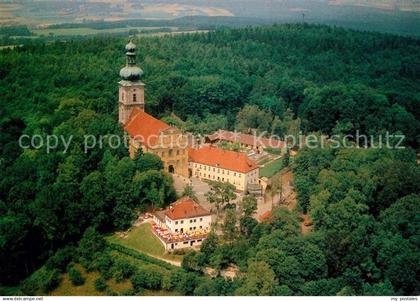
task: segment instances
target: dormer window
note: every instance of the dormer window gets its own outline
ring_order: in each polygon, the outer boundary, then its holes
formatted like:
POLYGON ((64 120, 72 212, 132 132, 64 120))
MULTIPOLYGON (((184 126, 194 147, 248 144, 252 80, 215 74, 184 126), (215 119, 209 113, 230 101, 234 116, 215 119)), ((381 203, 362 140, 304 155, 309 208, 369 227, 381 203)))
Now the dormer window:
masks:
POLYGON ((133 102, 136 102, 137 98, 135 92, 133 95, 133 102))

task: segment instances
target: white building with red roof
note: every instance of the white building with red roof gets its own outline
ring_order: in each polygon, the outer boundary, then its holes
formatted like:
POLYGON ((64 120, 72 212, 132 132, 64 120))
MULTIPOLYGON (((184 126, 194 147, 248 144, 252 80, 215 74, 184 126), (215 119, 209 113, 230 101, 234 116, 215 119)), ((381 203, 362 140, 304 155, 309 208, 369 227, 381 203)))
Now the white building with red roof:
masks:
POLYGON ((155 212, 154 217, 153 231, 165 246, 166 250, 172 250, 201 245, 202 241, 206 238, 210 230, 212 218, 211 213, 196 202, 187 197, 183 197, 164 210, 155 212))
POLYGON ((259 174, 259 167, 257 163, 248 157, 245 153, 225 150, 216 146, 211 145, 196 149, 190 148, 189 151, 189 166, 192 176, 200 179, 231 183, 240 191, 246 191, 248 184, 258 184, 259 174))

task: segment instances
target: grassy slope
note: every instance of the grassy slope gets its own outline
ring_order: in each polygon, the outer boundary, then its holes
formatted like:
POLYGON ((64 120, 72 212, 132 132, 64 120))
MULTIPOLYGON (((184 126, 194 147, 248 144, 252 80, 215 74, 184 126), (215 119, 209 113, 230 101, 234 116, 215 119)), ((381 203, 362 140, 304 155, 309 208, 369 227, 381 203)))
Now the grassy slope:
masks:
POLYGON ((260 169, 260 176, 269 178, 271 177, 282 169, 283 164, 282 163, 283 159, 281 158, 280 158, 269 163, 260 169))
POLYGON ((151 229, 151 225, 148 223, 144 223, 137 227, 132 227, 126 238, 122 238, 115 234, 107 238, 110 242, 120 244, 127 247, 131 248, 150 255, 170 260, 180 261, 183 256, 167 254, 166 255, 164 247, 158 238, 152 233, 151 229))

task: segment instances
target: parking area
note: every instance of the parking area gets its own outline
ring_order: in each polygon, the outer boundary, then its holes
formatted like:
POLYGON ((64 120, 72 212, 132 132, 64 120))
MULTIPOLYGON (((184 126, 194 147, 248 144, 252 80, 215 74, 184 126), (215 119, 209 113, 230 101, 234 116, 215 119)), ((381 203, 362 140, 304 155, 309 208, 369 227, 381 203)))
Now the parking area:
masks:
MULTIPOLYGON (((174 182, 174 186, 178 194, 182 193, 186 185, 192 185, 193 189, 196 194, 200 204, 202 206, 206 209, 211 211, 216 207, 208 202, 206 197, 206 193, 210 191, 210 187, 209 187, 208 183, 204 182, 197 178, 192 178, 188 179, 178 175, 173 175, 174 182)), ((238 193, 238 198, 231 203, 237 203, 242 199, 242 193, 238 193)))
POLYGON ((196 194, 200 204, 202 206, 208 210, 211 210, 214 206, 208 202, 206 197, 205 195, 210 189, 209 185, 207 183, 200 180, 196 178, 190 178, 190 179, 177 175, 173 175, 174 182, 174 186, 177 193, 180 194, 182 193, 186 185, 192 185, 193 189, 196 194))

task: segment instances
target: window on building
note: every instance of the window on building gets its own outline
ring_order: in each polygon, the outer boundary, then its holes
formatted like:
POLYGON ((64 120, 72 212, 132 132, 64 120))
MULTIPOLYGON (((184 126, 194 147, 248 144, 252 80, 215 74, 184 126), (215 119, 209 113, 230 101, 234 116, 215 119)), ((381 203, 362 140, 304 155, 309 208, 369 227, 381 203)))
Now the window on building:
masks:
POLYGON ((204 218, 200 218, 200 221, 204 220, 202 219, 204 218))
POLYGON ((196 230, 196 227, 193 227, 193 230, 196 230))
POLYGON ((188 244, 188 241, 184 241, 183 244, 188 244))
POLYGON ((136 102, 137 101, 137 97, 135 92, 133 95, 133 102, 136 102))
POLYGON ((176 221, 175 223, 177 226, 178 222, 178 221, 176 221))
POLYGON ((192 231, 192 227, 188 228, 191 230, 189 231, 192 231))
POLYGON ((178 229, 175 229, 175 232, 178 232, 178 229))
POLYGON ((196 222, 196 219, 194 219, 194 222, 196 222))
POLYGON ((198 227, 201 229, 202 229, 202 226, 198 227))
POLYGON ((190 223, 194 222, 192 221, 194 220, 190 220, 190 223))

